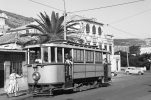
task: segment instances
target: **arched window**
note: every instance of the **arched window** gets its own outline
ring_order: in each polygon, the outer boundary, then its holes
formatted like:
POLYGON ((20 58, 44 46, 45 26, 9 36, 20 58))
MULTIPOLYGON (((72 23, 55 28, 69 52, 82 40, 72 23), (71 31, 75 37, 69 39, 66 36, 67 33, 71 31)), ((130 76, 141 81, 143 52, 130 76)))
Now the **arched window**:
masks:
POLYGON ((101 35, 102 33, 101 27, 99 27, 98 30, 98 34, 101 35))
POLYGON ((89 33, 90 32, 90 28, 89 24, 86 24, 86 33, 89 33))
POLYGON ((92 28, 92 33, 95 34, 96 34, 96 28, 94 24, 92 28))

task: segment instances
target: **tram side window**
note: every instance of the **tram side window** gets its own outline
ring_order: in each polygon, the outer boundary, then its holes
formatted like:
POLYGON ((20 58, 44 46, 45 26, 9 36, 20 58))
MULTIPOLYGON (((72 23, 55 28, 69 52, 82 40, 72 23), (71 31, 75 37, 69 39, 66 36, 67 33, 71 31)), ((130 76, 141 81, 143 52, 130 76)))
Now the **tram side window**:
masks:
POLYGON ((98 63, 102 63, 102 53, 100 52, 95 52, 95 62, 98 63))
POLYGON ((74 50, 74 62, 76 62, 83 63, 84 61, 84 50, 76 49, 78 50, 74 50))
POLYGON ((57 62, 63 62, 62 50, 63 49, 58 47, 57 50, 57 62))
POLYGON ((51 47, 51 62, 55 62, 55 47, 51 47))
POLYGON ((86 63, 93 63, 94 61, 94 52, 92 51, 86 51, 85 53, 85 57, 86 63))
POLYGON ((48 47, 44 47, 43 50, 43 60, 44 62, 48 62, 48 47))
POLYGON ((40 63, 41 61, 41 52, 40 48, 32 48, 31 47, 30 52, 29 56, 30 54, 29 60, 30 58, 30 64, 37 63, 35 62, 40 63))

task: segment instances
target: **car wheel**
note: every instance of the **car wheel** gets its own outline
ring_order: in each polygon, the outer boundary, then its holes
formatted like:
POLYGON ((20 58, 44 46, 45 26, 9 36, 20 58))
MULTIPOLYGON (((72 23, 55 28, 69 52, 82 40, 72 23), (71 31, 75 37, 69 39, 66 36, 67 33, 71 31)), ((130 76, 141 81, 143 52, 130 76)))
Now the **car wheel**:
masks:
POLYGON ((127 76, 129 73, 127 70, 126 72, 127 76))
POLYGON ((137 73, 140 75, 142 75, 142 73, 140 72, 137 73))

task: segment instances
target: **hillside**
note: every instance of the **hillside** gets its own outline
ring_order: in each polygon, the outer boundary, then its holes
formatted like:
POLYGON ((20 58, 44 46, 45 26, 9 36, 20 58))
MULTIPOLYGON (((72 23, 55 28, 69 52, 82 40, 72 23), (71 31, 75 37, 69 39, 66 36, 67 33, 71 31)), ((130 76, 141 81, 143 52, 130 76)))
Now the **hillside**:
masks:
POLYGON ((134 46, 132 45, 137 46, 145 46, 146 44, 146 43, 145 39, 114 39, 114 45, 127 46, 134 46))
POLYGON ((25 17, 21 15, 16 14, 9 12, 1 10, 0 9, 0 13, 5 13, 8 17, 7 21, 6 19, 6 24, 11 28, 15 28, 29 23, 34 21, 34 19, 33 18, 25 17))

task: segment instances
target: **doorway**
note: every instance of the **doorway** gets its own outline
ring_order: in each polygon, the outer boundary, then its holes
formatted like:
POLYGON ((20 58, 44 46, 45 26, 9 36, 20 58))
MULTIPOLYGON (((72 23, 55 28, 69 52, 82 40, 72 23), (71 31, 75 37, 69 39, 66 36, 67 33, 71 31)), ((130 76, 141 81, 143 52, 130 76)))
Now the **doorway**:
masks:
MULTIPOLYGON (((65 61, 64 67, 65 69, 65 88, 67 88, 72 87, 73 83, 72 76, 72 70, 73 64, 69 63, 68 63, 65 61)), ((71 57, 72 54, 71 49, 67 48, 65 48, 64 50, 65 58, 66 61, 67 59, 71 61, 72 61, 72 55, 71 57), (66 54, 67 54, 67 55, 66 56, 66 54)))
POLYGON ((4 88, 4 63, 2 62, 0 62, 0 88, 4 88))

